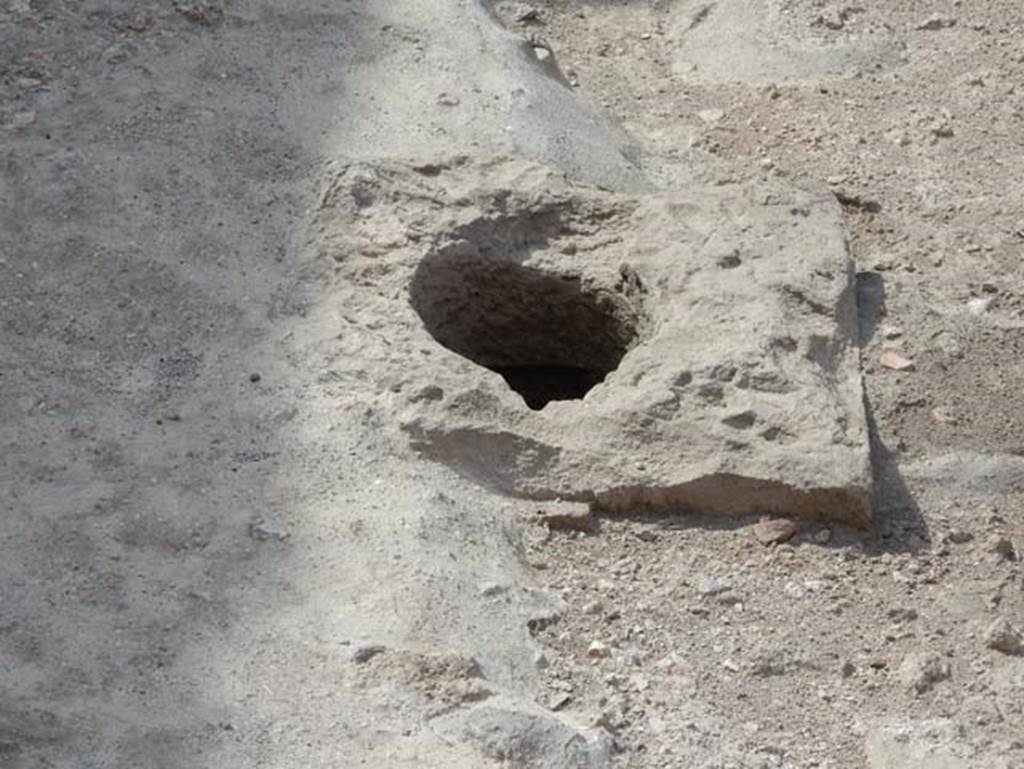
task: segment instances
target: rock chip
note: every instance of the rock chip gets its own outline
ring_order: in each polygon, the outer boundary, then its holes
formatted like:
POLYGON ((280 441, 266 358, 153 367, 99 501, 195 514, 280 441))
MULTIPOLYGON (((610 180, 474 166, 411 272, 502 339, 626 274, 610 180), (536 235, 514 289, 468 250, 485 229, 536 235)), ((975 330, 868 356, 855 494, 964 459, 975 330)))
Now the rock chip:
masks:
POLYGON ((588 645, 587 652, 587 656, 593 658, 604 658, 609 656, 610 652, 609 648, 607 645, 600 641, 595 640, 588 645))
POLYGON ((359 647, 354 651, 352 659, 358 664, 364 664, 376 656, 387 651, 387 647, 379 644, 372 644, 359 647))
POLYGON ((540 18, 540 11, 535 6, 524 3, 517 3, 512 11, 512 17, 517 23, 524 24, 531 22, 537 22, 540 18))
POLYGON ((908 688, 918 695, 926 693, 932 689, 935 684, 950 678, 951 672, 949 664, 938 655, 925 653, 916 653, 907 656, 901 664, 898 670, 899 680, 908 688))
POLYGON ((1007 537, 996 534, 992 534, 985 542, 985 550, 1002 560, 1013 561, 1017 559, 1017 554, 1013 542, 1007 537))
POLYGON ((754 535, 761 544, 766 545, 776 544, 788 541, 801 529, 802 525, 799 521, 781 518, 763 520, 754 525, 753 530, 754 535))
POLYGON ((974 315, 979 316, 983 315, 991 309, 995 301, 994 297, 989 296, 985 297, 977 297, 972 299, 967 302, 967 307, 969 312, 974 315))
POLYGON ((1024 654, 1024 641, 1018 631, 1003 617, 998 617, 986 629, 983 636, 984 643, 989 648, 1008 655, 1019 655, 1024 654))
POLYGON ((714 596, 731 590, 733 586, 729 580, 716 577, 704 577, 699 579, 695 587, 696 591, 703 596, 714 596))
POLYGON ((953 17, 935 15, 917 25, 916 29, 924 31, 935 31, 950 28, 957 24, 957 19, 953 17))
POLYGON ((261 518, 250 523, 248 527, 248 533, 251 538, 258 541, 284 541, 290 537, 290 533, 284 525, 276 521, 269 519, 261 518))
POLYGON ((879 359, 879 363, 885 368, 896 371, 904 371, 914 369, 914 363, 909 359, 892 350, 888 350, 883 352, 879 359))
POLYGON ((704 122, 708 124, 714 124, 720 122, 725 116, 725 112, 721 109, 713 108, 709 108, 698 111, 698 117, 704 122))
POLYGON ((972 532, 960 529, 952 529, 947 534, 945 538, 947 542, 954 544, 966 544, 974 539, 974 535, 972 532))
POLYGON ((572 700, 571 694, 561 692, 553 694, 548 702, 548 708, 553 711, 558 711, 564 709, 572 700))
POLYGON ((510 590, 507 585, 495 582, 483 582, 479 587, 479 594, 483 597, 496 597, 506 593, 510 590))
POLYGON ((839 30, 844 27, 849 13, 848 9, 840 6, 832 5, 825 7, 821 12, 816 21, 827 28, 833 30, 839 30))
POLYGON ((887 616, 895 622, 900 623, 912 621, 918 618, 918 613, 916 609, 910 608, 895 608, 888 611, 887 616))

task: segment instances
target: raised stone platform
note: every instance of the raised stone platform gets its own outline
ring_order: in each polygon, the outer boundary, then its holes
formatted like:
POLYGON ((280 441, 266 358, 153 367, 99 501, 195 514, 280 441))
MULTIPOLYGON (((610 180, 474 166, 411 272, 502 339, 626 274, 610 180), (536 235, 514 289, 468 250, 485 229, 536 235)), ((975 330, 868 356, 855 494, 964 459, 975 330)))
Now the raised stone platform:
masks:
POLYGON ((385 345, 373 384, 419 450, 490 487, 524 498, 580 500, 611 510, 659 509, 727 513, 772 513, 866 524, 870 519, 871 475, 859 363, 853 269, 837 203, 827 191, 772 182, 628 196, 575 185, 553 170, 517 159, 479 163, 461 159, 429 164, 353 164, 334 169, 317 219, 325 253, 337 260, 339 302, 385 345))

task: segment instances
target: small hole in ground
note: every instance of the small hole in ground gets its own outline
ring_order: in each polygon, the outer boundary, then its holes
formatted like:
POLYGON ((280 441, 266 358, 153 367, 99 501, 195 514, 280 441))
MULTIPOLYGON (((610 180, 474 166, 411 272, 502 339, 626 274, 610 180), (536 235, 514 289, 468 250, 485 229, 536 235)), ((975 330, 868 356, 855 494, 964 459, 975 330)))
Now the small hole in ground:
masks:
POLYGON ((579 399, 613 372, 637 337, 638 312, 628 293, 636 284, 625 280, 608 287, 589 285, 578 275, 552 273, 523 265, 487 247, 485 257, 464 240, 428 255, 418 267, 411 286, 411 303, 429 332, 441 345, 501 375, 531 409, 540 410, 551 401, 579 399))
POLYGON ((494 370, 502 376, 512 389, 520 394, 531 409, 540 410, 551 400, 563 400, 582 399, 587 392, 602 381, 605 375, 597 371, 568 366, 556 366, 526 365, 516 366, 495 367, 494 370))

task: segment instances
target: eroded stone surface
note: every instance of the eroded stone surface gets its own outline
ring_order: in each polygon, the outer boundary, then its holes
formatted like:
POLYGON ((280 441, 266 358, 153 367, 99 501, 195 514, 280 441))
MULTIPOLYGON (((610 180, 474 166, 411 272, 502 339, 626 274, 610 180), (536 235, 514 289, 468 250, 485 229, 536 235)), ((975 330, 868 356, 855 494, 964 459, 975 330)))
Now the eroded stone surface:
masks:
POLYGON ((416 448, 491 487, 530 498, 588 501, 608 509, 663 508, 729 513, 778 513, 865 523, 869 518, 870 474, 857 345, 854 279, 838 208, 829 193, 771 183, 627 196, 572 184, 556 171, 519 159, 477 163, 463 159, 429 164, 350 164, 333 169, 317 222, 323 253, 337 261, 339 305, 387 343, 368 383, 398 416, 416 448), (543 406, 516 392, 508 371, 576 369, 594 376, 581 400, 563 392, 543 406))

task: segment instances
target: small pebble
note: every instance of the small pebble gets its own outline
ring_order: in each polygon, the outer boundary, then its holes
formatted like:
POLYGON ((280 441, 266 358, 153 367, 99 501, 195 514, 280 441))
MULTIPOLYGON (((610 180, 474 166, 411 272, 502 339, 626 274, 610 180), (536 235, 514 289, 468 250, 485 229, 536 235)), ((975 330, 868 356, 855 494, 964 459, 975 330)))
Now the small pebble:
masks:
POLYGON ((951 672, 949 664, 940 657, 933 654, 918 653, 909 655, 905 658, 898 671, 898 677, 904 685, 918 695, 924 694, 931 690, 936 684, 950 678, 951 672))
POLYGON ((582 612, 587 615, 597 615, 602 612, 603 608, 601 601, 597 600, 591 600, 582 607, 582 612))
POLYGON ((924 31, 935 31, 950 28, 957 24, 957 19, 951 17, 939 16, 933 16, 917 25, 916 29, 924 31))
POLYGON ((784 518, 762 520, 753 526, 753 533, 756 539, 763 545, 779 544, 788 541, 802 528, 800 522, 784 518))
POLYGON ((698 593, 704 596, 714 596, 732 589, 732 585, 728 580, 712 577, 703 577, 697 583, 695 587, 698 593))
POLYGON ((502 594, 508 592, 508 587, 504 585, 494 582, 488 582, 481 584, 479 592, 482 597, 494 597, 502 594))
POLYGON ((995 534, 986 539, 985 546, 986 551, 1004 560, 1012 561, 1016 560, 1017 556, 1013 543, 1009 538, 995 534))
POLYGON ((358 664, 364 664, 374 657, 386 651, 386 647, 382 645, 377 644, 364 646, 357 648, 353 654, 353 660, 358 664))
POLYGON ((974 539, 974 534, 969 531, 958 529, 952 529, 946 536, 946 541, 953 544, 966 544, 974 539))
POLYGON ((290 534, 284 526, 274 522, 261 519, 250 523, 248 529, 249 536, 253 539, 260 541, 266 541, 273 540, 282 541, 288 538, 290 534))
POLYGON ((998 617, 985 630, 983 637, 986 647, 1008 655, 1019 655, 1024 653, 1024 643, 1019 632, 1003 617, 998 617))
POLYGON ((609 656, 609 649, 607 645, 599 641, 594 641, 587 647, 587 656, 594 658, 604 658, 609 656))
POLYGON ((701 110, 697 113, 699 118, 704 122, 708 124, 713 124, 722 120, 725 114, 723 110, 719 109, 715 109, 707 109, 701 110))
POLYGON ((988 312, 992 307, 995 301, 994 297, 988 296, 984 297, 979 297, 972 299, 967 302, 967 308, 970 313, 976 316, 981 316, 988 312))
POLYGON ((879 361, 882 366, 888 369, 896 371, 904 371, 913 369, 914 363, 910 360, 891 350, 882 353, 879 361))
POLYGON ((571 701, 571 695, 564 693, 556 694, 549 700, 548 706, 551 711, 558 711, 564 709, 571 701))

